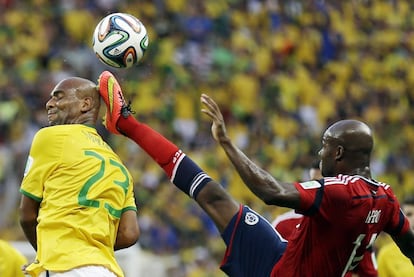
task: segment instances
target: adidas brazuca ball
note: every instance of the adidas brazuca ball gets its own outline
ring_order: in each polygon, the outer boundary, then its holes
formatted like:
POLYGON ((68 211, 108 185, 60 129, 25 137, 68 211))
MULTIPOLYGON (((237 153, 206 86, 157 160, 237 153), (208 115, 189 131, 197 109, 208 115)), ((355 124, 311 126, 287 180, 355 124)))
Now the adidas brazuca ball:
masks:
POLYGON ((149 42, 146 28, 137 18, 129 14, 123 13, 112 13, 103 18, 97 25, 94 31, 93 38, 93 49, 99 60, 108 65, 117 68, 128 68, 138 63, 143 56, 149 42))

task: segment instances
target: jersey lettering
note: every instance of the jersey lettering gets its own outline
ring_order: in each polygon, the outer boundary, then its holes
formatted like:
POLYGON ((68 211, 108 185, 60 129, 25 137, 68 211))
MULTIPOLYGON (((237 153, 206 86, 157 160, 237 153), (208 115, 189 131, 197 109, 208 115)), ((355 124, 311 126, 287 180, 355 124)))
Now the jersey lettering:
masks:
MULTIPOLYGON (((363 259, 363 254, 360 256, 356 256, 356 253, 358 249, 361 245, 361 243, 366 236, 366 234, 360 234, 357 238, 353 243, 355 245, 346 265, 344 271, 343 271, 341 276, 344 277, 348 271, 350 271, 356 268, 361 260, 363 259)), ((368 244, 367 245, 365 251, 371 247, 372 247, 377 237, 377 233, 373 233, 368 244)))
POLYGON ((379 222, 379 219, 381 214, 381 210, 371 210, 368 214, 366 219, 365 222, 366 223, 368 224, 377 223, 379 222))

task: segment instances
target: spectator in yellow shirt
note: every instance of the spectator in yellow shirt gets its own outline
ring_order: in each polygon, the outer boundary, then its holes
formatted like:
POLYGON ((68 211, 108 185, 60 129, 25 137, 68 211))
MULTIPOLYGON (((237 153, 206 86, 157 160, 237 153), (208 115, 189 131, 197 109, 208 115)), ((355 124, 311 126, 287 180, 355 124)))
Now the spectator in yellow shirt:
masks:
MULTIPOLYGON (((380 277, 410 277, 414 276, 414 267, 410 260, 403 255, 398 247, 394 242, 390 242, 390 243, 384 246, 379 250, 378 257, 378 272, 380 277)), ((403 211, 407 217, 410 223, 411 228, 414 230, 414 194, 404 200, 401 207, 403 211)))
POLYGON ((22 271, 23 266, 27 263, 26 257, 22 254, 9 243, 3 240, 0 240, 0 253, 2 253, 0 256, 0 276, 5 277, 24 277, 23 270, 22 271))

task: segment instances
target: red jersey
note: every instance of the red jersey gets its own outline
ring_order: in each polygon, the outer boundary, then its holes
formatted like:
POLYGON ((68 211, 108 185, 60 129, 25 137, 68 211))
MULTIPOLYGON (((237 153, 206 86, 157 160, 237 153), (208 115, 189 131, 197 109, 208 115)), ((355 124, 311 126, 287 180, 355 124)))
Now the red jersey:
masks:
POLYGON ((293 210, 292 210, 278 216, 272 223, 272 224, 279 233, 284 239, 289 240, 290 236, 294 233, 295 229, 298 228, 303 217, 303 215, 297 213, 293 210))
POLYGON ((407 233, 409 226, 409 222, 400 209, 399 203, 389 185, 381 183, 358 176, 339 175, 335 177, 329 177, 316 181, 311 181, 295 184, 300 194, 300 207, 296 212, 306 215, 302 219, 300 223, 289 238, 289 242, 285 252, 273 269, 271 276, 276 277, 305 277, 309 276, 328 277, 344 276, 347 272, 356 269, 363 257, 365 252, 372 247, 378 235, 383 231, 396 236, 407 233))
MULTIPOLYGON (((304 216, 295 212, 296 211, 292 210, 278 216, 272 223, 272 224, 282 237, 288 240, 294 232, 296 228, 299 228, 301 220, 304 216)), ((344 277, 352 277, 352 272, 357 273, 359 277, 377 277, 378 275, 376 265, 376 261, 375 254, 372 247, 365 251, 362 259, 357 268, 352 271, 348 272, 344 277)))

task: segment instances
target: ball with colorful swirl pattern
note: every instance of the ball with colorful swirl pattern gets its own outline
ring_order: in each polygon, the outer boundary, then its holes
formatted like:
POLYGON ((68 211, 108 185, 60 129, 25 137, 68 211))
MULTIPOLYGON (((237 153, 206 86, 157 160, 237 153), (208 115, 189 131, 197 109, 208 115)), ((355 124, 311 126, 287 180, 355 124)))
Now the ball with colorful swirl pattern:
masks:
POLYGON ((112 67, 119 68, 128 68, 137 64, 142 58, 149 42, 147 31, 143 23, 133 15, 125 13, 112 13, 103 18, 97 25, 94 31, 93 38, 93 50, 101 62, 112 67))

